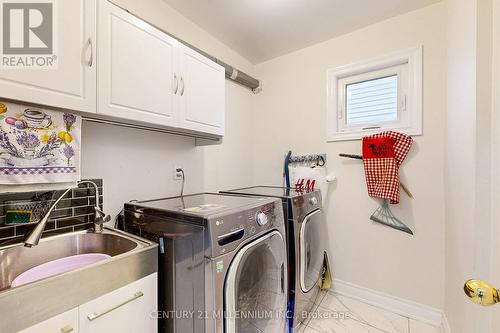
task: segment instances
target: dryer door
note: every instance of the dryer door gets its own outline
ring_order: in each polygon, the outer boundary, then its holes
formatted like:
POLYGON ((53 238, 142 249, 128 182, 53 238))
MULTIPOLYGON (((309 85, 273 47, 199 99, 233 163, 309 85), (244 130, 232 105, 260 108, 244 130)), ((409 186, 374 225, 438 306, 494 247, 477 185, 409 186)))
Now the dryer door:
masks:
POLYGON ((324 218, 322 210, 318 209, 305 216, 301 224, 300 231, 300 264, 300 285, 303 292, 307 293, 317 284, 322 273, 325 247, 324 239, 326 230, 324 228, 324 218))
POLYGON ((285 276, 286 267, 286 250, 284 238, 279 232, 274 231, 252 242, 240 249, 234 258, 228 271, 225 284, 225 332, 229 333, 238 332, 259 332, 272 333, 284 331, 285 315, 287 304, 286 292, 287 288, 285 276))

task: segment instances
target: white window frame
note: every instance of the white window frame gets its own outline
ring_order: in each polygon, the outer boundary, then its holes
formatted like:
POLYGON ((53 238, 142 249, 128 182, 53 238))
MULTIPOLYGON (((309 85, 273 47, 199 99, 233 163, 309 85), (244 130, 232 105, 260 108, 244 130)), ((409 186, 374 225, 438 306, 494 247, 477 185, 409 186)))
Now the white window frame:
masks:
POLYGON ((407 77, 408 76, 406 63, 404 64, 383 69, 346 77, 338 80, 338 103, 337 110, 338 128, 341 133, 345 133, 362 132, 370 127, 377 127, 378 130, 380 126, 388 127, 397 127, 403 124, 408 127, 410 121, 408 112, 401 112, 406 110, 407 82, 408 82, 407 77), (347 96, 346 91, 348 85, 361 82, 392 76, 396 75, 398 79, 397 96, 398 105, 397 120, 392 122, 376 123, 369 123, 355 124, 351 125, 347 124, 347 96))
POLYGON ((327 71, 328 98, 327 107, 327 142, 335 141, 356 140, 368 135, 374 134, 386 130, 395 130, 411 135, 422 135, 423 131, 422 124, 422 61, 423 47, 419 46, 414 48, 401 51, 366 61, 335 68, 327 71), (384 77, 398 74, 398 120, 393 122, 351 125, 347 125, 346 121, 347 117, 345 106, 345 87, 349 84, 384 77))

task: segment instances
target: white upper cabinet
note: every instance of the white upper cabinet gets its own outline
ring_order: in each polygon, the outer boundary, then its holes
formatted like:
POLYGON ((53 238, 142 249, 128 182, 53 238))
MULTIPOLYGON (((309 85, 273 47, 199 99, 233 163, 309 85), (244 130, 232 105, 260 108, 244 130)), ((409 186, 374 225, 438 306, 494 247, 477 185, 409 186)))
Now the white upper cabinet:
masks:
POLYGON ((195 51, 181 44, 180 45, 181 80, 180 85, 180 127, 191 130, 224 136, 225 112, 225 69, 218 64, 195 51))
POLYGON ((0 97, 5 98, 88 112, 96 112, 96 26, 95 22, 96 0, 67 0, 63 1, 54 1, 52 8, 46 8, 42 11, 13 8, 7 13, 3 13, 11 20, 10 28, 10 40, 3 42, 13 48, 13 54, 5 54, 5 44, 2 64, 9 58, 9 66, 0 65, 0 97), (39 23, 49 25, 48 34, 41 34, 37 35, 25 27, 24 17, 29 17, 30 24, 39 23), (37 57, 35 48, 46 50, 52 44, 52 52, 37 57), (50 29, 50 22, 53 17, 53 21, 50 29))
POLYGON ((175 75, 178 41, 159 30, 105 0, 101 0, 99 4, 98 13, 99 57, 98 90, 98 113, 115 117, 159 125, 178 126, 178 112, 174 104, 175 93, 179 88, 179 78, 175 75))
POLYGON ((180 43, 169 35, 107 1, 99 1, 98 16, 99 55, 98 84, 98 113, 118 118, 222 136, 224 132, 225 72, 223 67, 180 43))
MULTIPOLYGON (((22 29, 23 9, 12 10, 8 13, 16 24, 12 24, 9 43, 17 51, 26 49, 26 45, 40 47, 46 38, 52 45, 55 65, 38 68, 26 66, 6 69, 0 63, 0 98, 10 99, 96 114, 101 118, 112 118, 124 122, 137 122, 156 127, 166 127, 190 133, 194 132, 208 134, 212 136, 224 136, 225 106, 225 69, 213 61, 184 45, 174 38, 107 0, 66 0, 53 2, 51 12, 54 19, 52 39, 32 29, 22 29)), ((29 55, 12 54, 13 59, 29 58, 29 55)))

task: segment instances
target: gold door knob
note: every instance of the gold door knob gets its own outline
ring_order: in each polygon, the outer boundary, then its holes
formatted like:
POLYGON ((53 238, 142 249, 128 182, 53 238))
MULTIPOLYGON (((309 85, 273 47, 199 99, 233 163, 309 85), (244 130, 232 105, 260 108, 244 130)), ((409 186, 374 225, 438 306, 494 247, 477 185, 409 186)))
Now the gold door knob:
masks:
POLYGON ((499 291, 488 283, 484 281, 472 279, 467 281, 464 286, 464 290, 466 295, 475 303, 484 306, 490 306, 500 302, 499 291))

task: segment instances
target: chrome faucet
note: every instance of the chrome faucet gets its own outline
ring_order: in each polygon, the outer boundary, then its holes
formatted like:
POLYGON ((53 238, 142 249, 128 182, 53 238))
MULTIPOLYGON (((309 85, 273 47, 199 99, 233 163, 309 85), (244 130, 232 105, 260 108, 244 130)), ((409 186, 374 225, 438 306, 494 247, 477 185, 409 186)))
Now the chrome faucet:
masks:
MULTIPOLYGON (((24 242, 24 246, 30 248, 34 246, 38 245, 40 239, 47 223, 50 215, 57 205, 66 194, 74 188, 69 188, 64 191, 48 210, 36 226, 30 233, 27 237, 24 242)), ((88 184, 93 186, 95 190, 95 204, 94 211, 95 209, 94 226, 94 232, 99 233, 103 232, 103 224, 110 221, 111 219, 110 215, 106 215, 100 208, 100 204, 98 186, 94 182, 85 180, 86 181, 81 181, 77 184, 88 184)))

